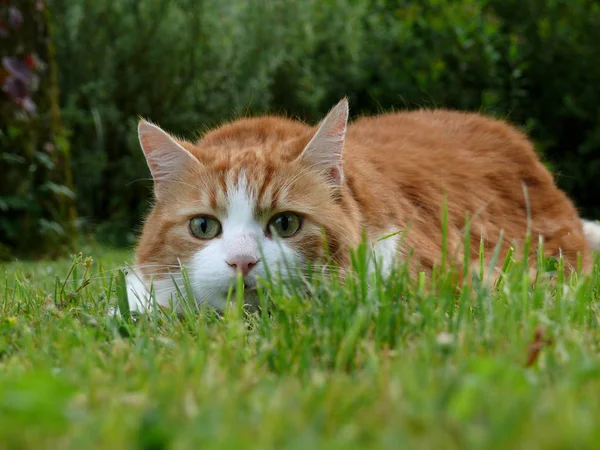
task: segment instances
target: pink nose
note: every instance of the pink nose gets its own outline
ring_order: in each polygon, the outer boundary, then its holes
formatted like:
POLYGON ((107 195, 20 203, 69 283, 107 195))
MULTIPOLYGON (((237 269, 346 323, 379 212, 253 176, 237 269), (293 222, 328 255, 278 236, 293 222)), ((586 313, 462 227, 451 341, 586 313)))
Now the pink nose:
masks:
POLYGON ((233 257, 226 261, 229 266, 242 273, 245 277, 250 271, 259 261, 257 257, 246 255, 242 255, 233 257))

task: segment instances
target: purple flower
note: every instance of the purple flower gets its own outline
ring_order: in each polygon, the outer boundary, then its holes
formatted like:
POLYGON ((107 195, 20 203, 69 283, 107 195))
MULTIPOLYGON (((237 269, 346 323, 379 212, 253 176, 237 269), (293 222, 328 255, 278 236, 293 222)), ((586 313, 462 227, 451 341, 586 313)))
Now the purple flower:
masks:
POLYGON ((28 85, 32 82, 33 75, 32 71, 22 59, 17 57, 2 57, 2 64, 7 71, 13 76, 19 79, 28 85))
POLYGON ((1 89, 6 92, 13 100, 21 100, 28 96, 28 88, 27 84, 20 79, 14 76, 10 76, 6 78, 6 79, 1 89))
POLYGON ((27 84, 17 77, 10 75, 5 81, 1 89, 6 92, 12 99, 18 105, 26 112, 32 115, 36 113, 37 107, 29 95, 29 90, 27 84))
POLYGON ((21 13, 17 8, 16 6, 10 6, 8 12, 9 16, 8 17, 10 26, 14 29, 19 29, 23 22, 23 17, 21 13))
POLYGON ((36 113, 37 108, 36 105, 33 101, 29 96, 26 96, 20 103, 21 106, 24 110, 32 115, 36 113))

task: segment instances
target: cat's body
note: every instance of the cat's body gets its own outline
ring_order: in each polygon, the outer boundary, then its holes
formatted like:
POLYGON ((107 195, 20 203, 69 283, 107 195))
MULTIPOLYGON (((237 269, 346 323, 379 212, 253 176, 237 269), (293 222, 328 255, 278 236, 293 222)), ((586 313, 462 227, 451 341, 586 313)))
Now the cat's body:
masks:
POLYGON ((187 266, 196 299, 222 309, 230 284, 240 270, 250 291, 267 269, 285 278, 291 276, 282 266, 303 267, 308 263, 321 264, 324 256, 322 229, 326 234, 329 252, 342 267, 348 267, 350 249, 358 245, 365 234, 373 249, 373 258, 384 271, 409 254, 412 271, 429 270, 440 261, 442 240, 442 206, 446 200, 448 211, 448 255, 460 264, 464 245, 465 218, 470 219, 471 261, 478 261, 481 238, 489 257, 503 232, 501 257, 511 244, 521 245, 529 227, 534 243, 543 235, 545 254, 564 257, 567 267, 575 267, 579 253, 585 269, 591 264, 589 248, 578 213, 566 195, 555 186, 552 176, 541 163, 526 137, 509 125, 477 114, 426 110, 360 118, 346 128, 348 110, 346 101, 341 101, 317 128, 280 117, 241 119, 209 132, 195 144, 173 140, 160 129, 143 121, 140 125, 140 140, 155 180, 156 205, 146 222, 136 254, 137 275, 130 277, 130 300, 133 310, 146 307, 141 299, 154 277, 157 303, 166 305, 174 289, 172 283, 180 281, 179 264, 187 266), (379 239, 396 231, 401 233, 384 240, 379 239))
POLYGON ((448 250, 461 265, 466 214, 470 218, 471 258, 478 260, 481 237, 487 254, 490 257, 503 230, 502 255, 510 245, 523 243, 529 225, 535 246, 539 235, 543 235, 546 254, 557 256, 562 252, 567 264, 576 265, 578 251, 586 264, 590 263, 588 247, 576 209, 564 193, 556 187, 552 176, 539 160, 531 144, 524 135, 505 123, 474 114, 440 110, 434 111, 422 110, 360 119, 349 127, 346 141, 344 166, 348 168, 348 181, 358 202, 367 230, 378 230, 379 224, 385 223, 385 229, 409 229, 400 255, 413 248, 416 266, 428 270, 441 259, 442 205, 446 198, 448 213, 448 250))

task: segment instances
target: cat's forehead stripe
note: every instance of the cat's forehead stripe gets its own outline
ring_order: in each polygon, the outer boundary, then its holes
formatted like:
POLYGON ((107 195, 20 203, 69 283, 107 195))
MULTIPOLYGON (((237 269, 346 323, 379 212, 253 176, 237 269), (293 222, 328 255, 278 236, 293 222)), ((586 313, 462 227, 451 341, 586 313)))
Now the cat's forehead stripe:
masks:
POLYGON ((260 182, 260 188, 258 189, 257 200, 257 204, 261 204, 265 195, 265 192, 271 184, 273 175, 273 169, 270 167, 266 167, 263 173, 262 179, 260 182))
POLYGON ((211 210, 216 211, 218 204, 218 191, 216 187, 217 186, 211 186, 208 191, 207 198, 208 196, 208 202, 207 202, 209 205, 211 210))
POLYGON ((233 182, 228 183, 226 193, 228 205, 231 206, 241 202, 249 202, 253 201, 253 196, 248 187, 246 177, 242 175, 238 178, 237 183, 233 182))
POLYGON ((254 212, 254 216, 258 218, 266 212, 275 210, 283 194, 287 196, 288 192, 287 187, 280 184, 274 176, 273 171, 268 169, 260 171, 256 170, 252 172, 252 178, 248 177, 245 169, 242 169, 237 175, 232 177, 227 185, 226 202, 225 209, 231 208, 232 199, 243 196, 246 200, 247 204, 252 206, 254 212), (284 192, 282 193, 282 187, 284 192))
POLYGON ((273 210, 276 208, 276 196, 275 187, 271 184, 266 187, 260 200, 256 202, 256 206, 258 211, 273 210))
POLYGON ((237 233, 260 235, 262 230, 262 226, 257 220, 255 216, 255 195, 249 187, 246 176, 242 173, 237 179, 237 183, 228 185, 227 198, 227 204, 225 214, 223 221, 223 232, 224 236, 231 235, 237 233))
POLYGON ((290 192, 289 184, 278 179, 267 170, 253 173, 252 179, 246 175, 246 171, 242 169, 238 172, 230 171, 220 176, 215 176, 210 184, 209 182, 205 189, 199 192, 193 204, 178 210, 177 214, 183 217, 204 214, 213 214, 221 218, 228 217, 235 211, 241 210, 245 211, 252 210, 254 218, 259 218, 277 209, 281 203, 287 203, 290 192))
POLYGON ((247 178, 244 173, 240 173, 236 183, 229 183, 227 191, 227 218, 236 218, 242 221, 248 221, 253 219, 254 202, 254 196, 248 186, 247 178))

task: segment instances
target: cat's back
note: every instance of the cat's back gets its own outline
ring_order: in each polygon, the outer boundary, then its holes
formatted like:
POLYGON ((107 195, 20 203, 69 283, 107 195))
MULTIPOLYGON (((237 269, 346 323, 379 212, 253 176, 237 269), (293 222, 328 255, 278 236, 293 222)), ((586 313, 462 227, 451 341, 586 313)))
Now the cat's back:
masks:
POLYGON ((523 197, 523 182, 530 188, 553 186, 553 178, 538 158, 532 145, 524 134, 505 122, 473 113, 444 110, 420 110, 407 112, 391 113, 378 116, 360 118, 350 125, 347 133, 346 162, 364 176, 378 180, 388 191, 400 188, 400 195, 415 190, 425 191, 431 194, 444 192, 459 201, 484 195, 502 195, 506 201, 511 196, 517 201, 523 197), (464 193, 468 188, 477 188, 479 193, 464 193))
MULTIPOLYGON (((401 227, 410 222, 418 228, 421 237, 415 238, 415 246, 425 246, 426 241, 440 238, 441 205, 447 200, 449 212, 449 226, 458 232, 464 227, 466 213, 473 218, 474 245, 478 245, 478 239, 484 235, 492 244, 503 229, 508 242, 523 239, 531 218, 535 240, 538 234, 544 235, 552 252, 561 248, 573 258, 574 250, 586 250, 577 212, 570 200, 555 184, 552 176, 539 159, 531 143, 525 135, 510 124, 475 113, 440 110, 409 111, 360 118, 348 127, 345 155, 348 177, 354 192, 365 191, 358 196, 369 217, 374 217, 374 223, 388 221, 380 211, 392 212, 401 227)), ((426 243, 430 247, 434 246, 434 241, 426 243)))
POLYGON ((377 116, 360 118, 350 125, 348 131, 348 141, 357 143, 355 152, 367 151, 368 159, 382 158, 388 161, 398 159, 399 163, 416 159, 422 164, 424 160, 441 158, 446 161, 459 161, 466 157, 476 158, 482 157, 487 160, 514 159, 521 164, 527 164, 539 160, 525 135, 512 126, 503 121, 487 117, 477 113, 446 110, 424 110, 390 113, 377 116))

